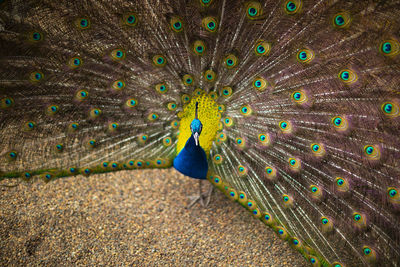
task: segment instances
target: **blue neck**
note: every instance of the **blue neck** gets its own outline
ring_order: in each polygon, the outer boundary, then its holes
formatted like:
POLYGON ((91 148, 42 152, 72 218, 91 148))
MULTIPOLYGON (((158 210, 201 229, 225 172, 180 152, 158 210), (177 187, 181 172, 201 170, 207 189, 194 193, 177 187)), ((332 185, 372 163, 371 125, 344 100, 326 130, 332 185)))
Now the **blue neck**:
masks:
POLYGON ((185 146, 174 160, 173 163, 174 168, 183 174, 192 178, 201 179, 206 179, 207 174, 208 170, 208 166, 206 154, 201 146, 196 146, 196 143, 192 134, 186 143, 185 146))

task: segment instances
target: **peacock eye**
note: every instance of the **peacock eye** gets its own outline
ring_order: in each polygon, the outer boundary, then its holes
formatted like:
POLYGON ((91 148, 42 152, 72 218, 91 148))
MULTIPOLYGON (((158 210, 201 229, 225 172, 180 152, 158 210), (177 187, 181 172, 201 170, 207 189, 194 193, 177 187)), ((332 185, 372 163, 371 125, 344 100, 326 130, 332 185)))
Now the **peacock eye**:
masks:
POLYGON ((113 50, 112 50, 110 54, 112 59, 115 61, 120 61, 124 59, 125 59, 126 55, 125 51, 121 49, 115 49, 113 50))
POLYGON ((393 118, 399 116, 400 112, 399 111, 399 107, 397 103, 393 102, 386 102, 381 105, 381 109, 386 116, 393 118))
POLYGON ((216 73, 212 70, 207 70, 206 72, 205 70, 204 76, 206 80, 206 81, 210 82, 214 81, 216 77, 216 73))
POLYGON ((338 76, 342 82, 344 82, 346 84, 351 84, 357 81, 358 77, 356 73, 353 71, 349 69, 344 69, 339 72, 338 76))
POLYGON ((228 127, 231 127, 233 124, 233 120, 230 118, 228 117, 224 119, 224 125, 228 127))
POLYGON ((170 21, 170 25, 171 29, 175 32, 181 32, 183 29, 183 23, 181 19, 182 18, 176 17, 172 17, 170 21))
POLYGON ((329 222, 327 218, 323 218, 322 220, 322 224, 327 224, 329 222))
POLYGON ((345 21, 342 15, 336 15, 338 16, 334 16, 336 17, 334 18, 336 26, 340 27, 340 26, 344 25, 345 21))
POLYGON ((4 109, 11 108, 9 107, 13 106, 14 102, 13 98, 9 97, 5 97, 0 100, 0 108, 4 109))
POLYGON ((301 49, 297 54, 297 60, 302 63, 307 63, 311 62, 314 58, 314 52, 308 49, 301 49))
POLYGON ((79 57, 73 57, 68 61, 68 65, 71 69, 75 69, 81 66, 83 62, 81 58, 79 57))
POLYGON ((336 14, 335 14, 333 18, 333 23, 334 27, 339 28, 345 28, 349 26, 351 21, 351 18, 348 12, 341 12, 336 14))
POLYGON ((185 74, 182 78, 182 80, 184 84, 184 85, 189 86, 191 86, 194 82, 193 76, 189 74, 185 74))
POLYGON ((364 146, 364 152, 366 156, 370 159, 377 160, 380 158, 380 150, 378 146, 372 145, 368 145, 364 146))
POLYGON ((300 9, 302 5, 302 4, 301 0, 294 0, 292 1, 286 1, 285 4, 285 10, 287 14, 292 15, 297 13, 300 9))
POLYGON ((398 41, 396 40, 385 40, 380 44, 379 49, 382 54, 386 56, 390 56, 391 57, 399 54, 400 52, 400 45, 398 41))
POLYGON ((258 77, 254 79, 252 83, 252 86, 259 91, 263 91, 267 88, 268 84, 266 80, 264 78, 258 77))
POLYGON ((206 45, 205 45, 204 41, 200 40, 198 40, 194 42, 193 46, 193 50, 195 54, 200 56, 203 55, 206 49, 206 45))
POLYGON ((282 132, 286 134, 291 133, 292 131, 292 124, 288 121, 280 121, 279 123, 279 127, 282 132))
POLYGON ((258 2, 253 1, 253 2, 248 3, 246 7, 247 13, 248 14, 246 14, 249 19, 255 19, 261 16, 262 12, 261 4, 258 2))
POLYGON ((83 29, 88 29, 90 27, 90 23, 89 19, 85 18, 80 18, 76 20, 75 25, 80 29, 85 30, 83 29))
POLYGON ((332 118, 332 122, 335 129, 339 131, 344 131, 348 129, 348 123, 345 117, 340 116, 336 116, 332 118))
POLYGON ((237 57, 233 54, 230 54, 226 56, 224 60, 225 63, 225 67, 229 69, 231 69, 237 66, 237 65, 239 61, 237 57))
POLYGON ((246 105, 245 105, 241 107, 240 112, 243 116, 248 116, 252 114, 252 110, 250 106, 246 105))
POLYGON ((202 25, 207 31, 211 32, 215 32, 217 29, 217 20, 213 17, 207 17, 202 20, 202 25))
POLYGON ((200 0, 200 2, 202 5, 207 7, 208 6, 214 1, 212 0, 200 0))
POLYGON ((58 114, 59 109, 57 105, 50 105, 49 107, 48 105, 47 112, 46 111, 47 115, 52 116, 56 114, 57 112, 58 114))
POLYGON ((226 98, 232 95, 232 88, 228 86, 226 86, 222 88, 220 92, 221 95, 226 98))
POLYGON ((32 40, 37 42, 42 40, 42 34, 39 32, 33 32, 31 36, 32 40))
POLYGON ((161 55, 155 55, 152 60, 154 65, 157 67, 164 67, 166 65, 167 61, 165 57, 161 55))
POLYGON ((42 72, 38 71, 34 72, 32 72, 29 77, 31 82, 37 83, 38 82, 42 81, 44 77, 44 74, 42 72))

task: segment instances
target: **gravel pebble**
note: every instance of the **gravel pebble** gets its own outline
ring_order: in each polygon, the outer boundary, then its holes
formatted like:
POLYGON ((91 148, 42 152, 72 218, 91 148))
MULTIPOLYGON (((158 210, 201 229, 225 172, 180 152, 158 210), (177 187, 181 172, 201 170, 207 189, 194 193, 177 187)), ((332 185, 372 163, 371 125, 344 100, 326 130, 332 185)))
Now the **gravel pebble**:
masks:
MULTIPOLYGON (((7 180, 0 182, 0 265, 47 265, 51 266, 70 265, 124 265, 145 266, 164 265, 227 266, 307 266, 305 259, 285 242, 281 240, 267 227, 239 205, 231 201, 218 191, 214 192, 210 205, 206 209, 197 204, 187 211, 186 207, 190 202, 187 196, 197 193, 197 180, 187 178, 175 171, 176 170, 140 170, 92 175, 88 177, 79 176, 55 180, 47 184, 41 181, 22 182, 13 188, 3 186, 19 182, 7 180)), ((211 185, 206 181, 205 191, 211 185)))

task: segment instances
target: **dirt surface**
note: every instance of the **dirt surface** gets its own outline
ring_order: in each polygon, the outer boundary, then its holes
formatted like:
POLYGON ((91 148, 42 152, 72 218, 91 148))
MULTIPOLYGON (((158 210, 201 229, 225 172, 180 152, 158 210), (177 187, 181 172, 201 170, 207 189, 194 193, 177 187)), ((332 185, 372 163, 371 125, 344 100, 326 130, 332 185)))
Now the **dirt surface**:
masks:
POLYGON ((42 181, 22 182, 14 187, 4 187, 18 183, 14 180, 0 182, 0 266, 43 265, 51 266, 70 265, 123 265, 146 266, 162 265, 175 266, 206 266, 213 265, 224 266, 228 265, 241 266, 308 266, 304 258, 276 236, 272 231, 238 204, 231 201, 218 191, 214 192, 210 205, 206 209, 197 204, 189 210, 185 209, 189 201, 187 196, 197 193, 197 181, 186 177, 173 170, 138 170, 94 175, 87 177, 79 176, 56 180, 46 184, 42 181))

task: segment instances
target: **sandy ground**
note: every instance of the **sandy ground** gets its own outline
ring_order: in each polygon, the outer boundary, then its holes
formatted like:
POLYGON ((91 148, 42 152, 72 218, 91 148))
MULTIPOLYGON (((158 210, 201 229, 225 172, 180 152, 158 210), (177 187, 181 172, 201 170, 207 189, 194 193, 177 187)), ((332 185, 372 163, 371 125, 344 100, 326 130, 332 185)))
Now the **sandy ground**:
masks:
POLYGON ((69 265, 122 265, 145 266, 163 265, 174 266, 227 266, 307 266, 305 259, 285 242, 281 240, 267 227, 239 205, 231 201, 218 191, 214 192, 210 205, 204 209, 197 204, 190 210, 185 209, 189 201, 187 196, 197 192, 197 181, 187 178, 173 170, 137 170, 61 179, 46 184, 42 181, 22 182, 17 186, 9 188, 3 185, 16 184, 15 180, 0 182, 0 266, 43 265, 52 266, 69 265))

